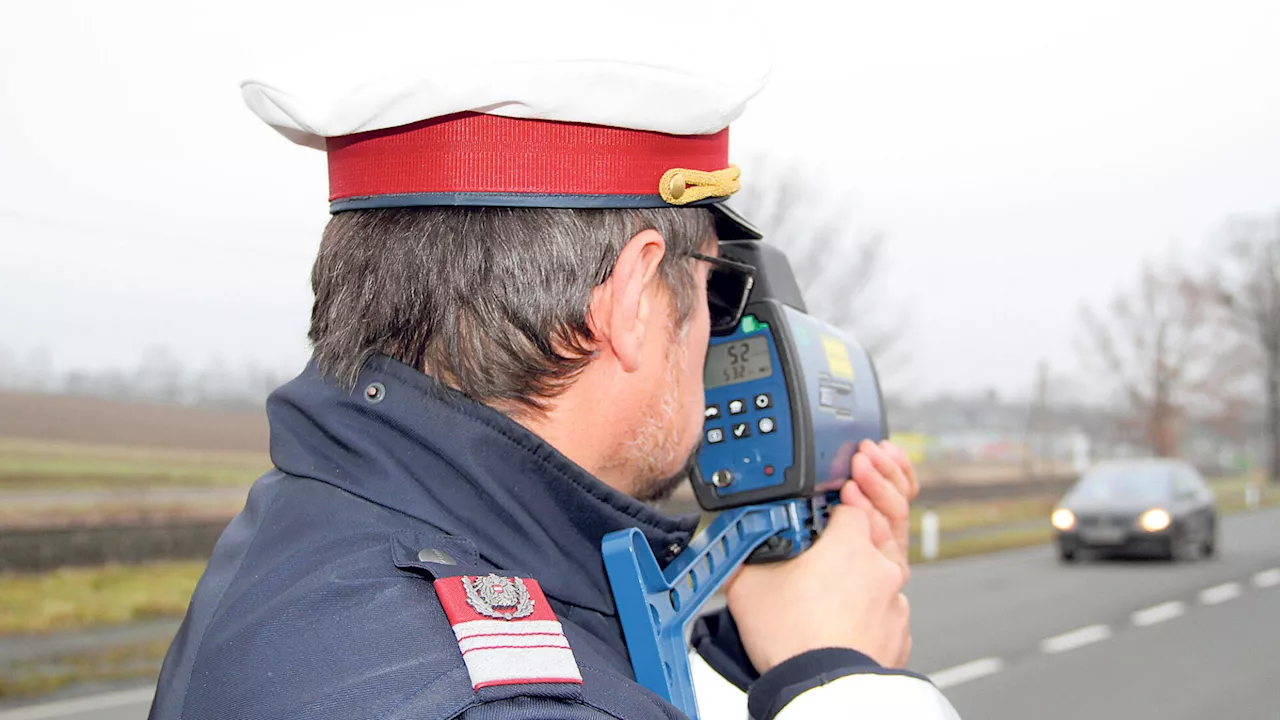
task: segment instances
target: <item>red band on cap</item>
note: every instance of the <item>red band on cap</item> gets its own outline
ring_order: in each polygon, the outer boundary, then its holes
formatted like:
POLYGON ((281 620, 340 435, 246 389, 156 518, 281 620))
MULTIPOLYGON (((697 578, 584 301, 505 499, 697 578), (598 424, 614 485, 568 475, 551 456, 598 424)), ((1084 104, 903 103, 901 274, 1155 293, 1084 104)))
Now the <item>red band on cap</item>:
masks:
POLYGON ((672 167, 715 172, 728 166, 728 128, 712 135, 683 136, 586 124, 512 118, 476 113, 462 113, 399 127, 327 139, 331 202, 348 198, 415 193, 488 193, 598 195, 657 195, 659 179, 672 167))

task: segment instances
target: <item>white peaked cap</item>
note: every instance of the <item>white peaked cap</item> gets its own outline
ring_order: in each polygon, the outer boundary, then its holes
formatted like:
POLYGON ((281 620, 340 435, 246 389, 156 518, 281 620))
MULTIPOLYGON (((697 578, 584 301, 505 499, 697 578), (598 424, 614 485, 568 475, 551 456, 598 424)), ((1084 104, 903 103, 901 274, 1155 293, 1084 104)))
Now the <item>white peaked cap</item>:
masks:
POLYGON ((331 211, 437 205, 587 208, 711 205, 722 237, 759 237, 757 232, 720 202, 739 188, 739 170, 728 161, 728 126, 763 87, 769 74, 769 49, 750 3, 709 0, 672 5, 574 1, 502 2, 372 2, 352 5, 349 15, 284 22, 272 60, 241 85, 245 102, 257 116, 296 143, 328 151, 331 211))
POLYGON ((741 114, 748 100, 763 88, 769 73, 768 47, 749 3, 714 0, 673 4, 606 2, 352 2, 352 18, 334 18, 325 36, 282 37, 275 58, 241 86, 245 102, 256 115, 296 143, 324 149, 323 139, 394 127, 466 111, 510 117, 586 123, 683 135, 714 134, 741 114))

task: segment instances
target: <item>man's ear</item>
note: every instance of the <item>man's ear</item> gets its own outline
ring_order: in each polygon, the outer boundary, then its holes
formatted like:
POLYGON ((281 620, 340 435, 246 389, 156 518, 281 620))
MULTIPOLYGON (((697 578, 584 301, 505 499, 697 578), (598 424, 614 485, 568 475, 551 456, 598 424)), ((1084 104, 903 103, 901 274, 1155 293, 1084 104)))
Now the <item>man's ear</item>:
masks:
POLYGON ((603 345, 607 345, 625 372, 635 372, 640 366, 646 334, 656 330, 651 328, 652 308, 658 284, 658 270, 666 251, 665 240, 657 230, 648 229, 634 235, 623 248, 608 279, 593 291, 589 319, 593 332, 603 345))

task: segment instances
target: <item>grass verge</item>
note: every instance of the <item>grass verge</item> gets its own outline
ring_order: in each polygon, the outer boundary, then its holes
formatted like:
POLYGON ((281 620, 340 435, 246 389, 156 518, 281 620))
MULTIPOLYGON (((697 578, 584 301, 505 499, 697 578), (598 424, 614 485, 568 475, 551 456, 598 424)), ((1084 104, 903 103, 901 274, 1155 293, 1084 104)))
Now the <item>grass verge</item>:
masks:
MULTIPOLYGON (((1043 528, 1021 528, 1000 532, 994 532, 946 541, 939 544, 939 554, 937 559, 941 560, 994 552, 1042 544, 1052 540, 1052 530, 1047 523, 1043 528)), ((910 548, 910 563, 923 562, 918 542, 910 548)))
POLYGON ((910 521, 912 534, 920 533, 922 515, 930 509, 938 514, 940 527, 943 532, 952 532, 1004 525, 1039 518, 1047 519, 1059 498, 1047 497, 971 502, 955 502, 943 504, 932 508, 912 507, 910 521))
POLYGON ((1259 494, 1259 507, 1265 507, 1280 504, 1280 487, 1266 482, 1257 478, 1232 478, 1213 481, 1211 486, 1217 498, 1219 512, 1226 514, 1238 512, 1248 509, 1246 491, 1249 484, 1254 482, 1259 494))
POLYGON ((205 561, 174 561, 133 566, 111 565, 93 568, 68 568, 45 573, 17 573, 0 575, 0 636, 21 633, 48 633, 161 618, 179 618, 184 614, 196 584, 205 567, 205 561))
POLYGON ((151 487, 156 485, 246 487, 270 466, 270 459, 263 455, 132 448, 0 438, 0 491, 47 491, 151 487))

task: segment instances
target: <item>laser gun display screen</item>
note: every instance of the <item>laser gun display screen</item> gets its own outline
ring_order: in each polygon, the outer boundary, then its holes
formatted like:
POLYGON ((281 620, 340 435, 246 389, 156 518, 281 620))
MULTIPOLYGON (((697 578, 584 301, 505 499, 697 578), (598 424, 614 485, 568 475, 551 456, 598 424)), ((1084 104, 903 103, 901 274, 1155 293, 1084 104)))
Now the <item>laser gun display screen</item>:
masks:
POLYGON ((773 372, 768 342, 764 336, 758 336, 740 340, 712 345, 709 349, 704 372, 704 388, 709 389, 769 377, 773 372))

